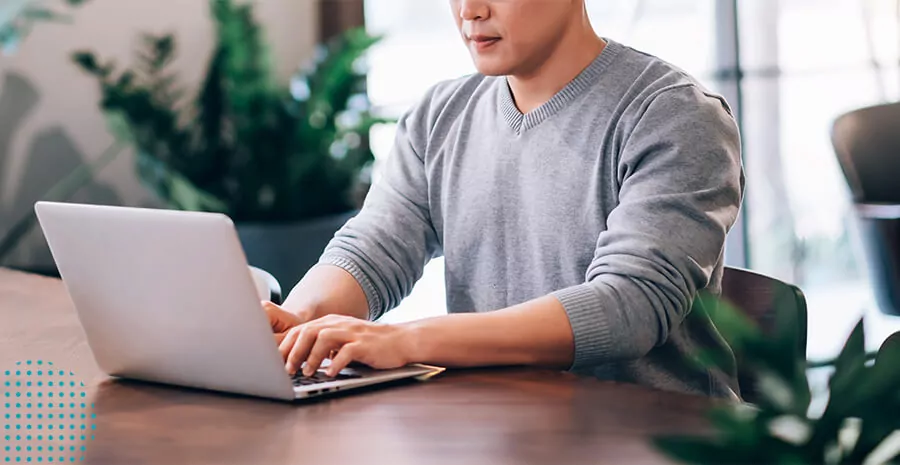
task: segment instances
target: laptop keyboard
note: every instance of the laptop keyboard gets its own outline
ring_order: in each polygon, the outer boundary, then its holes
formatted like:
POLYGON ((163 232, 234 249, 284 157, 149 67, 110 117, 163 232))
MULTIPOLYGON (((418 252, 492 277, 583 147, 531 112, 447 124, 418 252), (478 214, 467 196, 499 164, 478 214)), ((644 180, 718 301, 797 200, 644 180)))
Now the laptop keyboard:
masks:
POLYGON ((304 376, 300 370, 292 377, 293 385, 296 386, 306 386, 324 383, 328 382, 360 378, 362 376, 355 374, 339 373, 334 377, 329 377, 325 372, 319 371, 311 376, 304 376))

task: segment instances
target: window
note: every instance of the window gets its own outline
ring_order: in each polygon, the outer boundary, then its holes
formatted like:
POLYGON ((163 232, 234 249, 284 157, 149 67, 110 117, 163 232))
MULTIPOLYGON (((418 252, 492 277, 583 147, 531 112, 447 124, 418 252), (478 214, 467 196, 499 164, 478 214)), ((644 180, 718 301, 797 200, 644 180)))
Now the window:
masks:
MULTIPOLYGON (((842 112, 899 97, 897 0, 588 0, 588 10, 596 30, 605 36, 664 59, 689 72, 714 91, 721 92, 737 109, 741 120, 748 185, 743 218, 729 240, 729 264, 746 266, 801 286, 809 298, 809 357, 816 358, 833 355, 861 315, 866 313, 871 345, 880 343, 893 322, 877 313, 859 250, 848 192, 830 144, 830 124, 842 112)), ((370 92, 374 103, 396 117, 436 82, 474 72, 465 47, 460 43, 446 1, 398 0, 366 0, 367 27, 387 37, 371 54, 370 92)), ((431 263, 411 298, 402 304, 395 318, 403 319, 443 312, 442 262, 431 263)), ((382 127, 372 137, 379 160, 387 156, 393 137, 392 128, 382 127)))
POLYGON ((818 358, 834 355, 861 315, 866 314, 868 343, 875 348, 898 324, 878 313, 867 278, 848 191, 830 142, 831 123, 843 112, 897 98, 898 29, 896 0, 747 0, 741 3, 741 49, 745 72, 743 124, 748 185, 747 207, 749 258, 753 268, 800 285, 809 300, 809 357, 818 358))

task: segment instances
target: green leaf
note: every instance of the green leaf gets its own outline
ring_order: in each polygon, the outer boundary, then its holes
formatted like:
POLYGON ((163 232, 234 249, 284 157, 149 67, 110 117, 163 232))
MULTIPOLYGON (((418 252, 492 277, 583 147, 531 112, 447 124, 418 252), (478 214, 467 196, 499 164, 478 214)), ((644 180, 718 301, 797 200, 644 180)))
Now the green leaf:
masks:
POLYGON ((865 368, 866 354, 865 348, 864 323, 862 318, 853 330, 840 354, 835 361, 835 371, 830 380, 831 398, 828 409, 835 409, 839 412, 844 411, 846 406, 854 402, 855 392, 854 388, 861 374, 865 368))
POLYGON ((23 37, 28 34, 28 26, 24 25, 8 24, 4 26, 0 26, 0 51, 5 55, 10 55, 16 50, 23 37))
POLYGON ((867 453, 884 441, 891 433, 900 428, 900 419, 898 415, 900 404, 897 400, 897 393, 900 386, 900 353, 900 333, 894 333, 882 344, 873 366, 864 370, 864 376, 858 377, 855 396, 856 403, 848 407, 850 414, 865 418, 857 447, 851 458, 860 462, 867 453))
POLYGON ((886 437, 884 441, 880 444, 867 455, 863 463, 868 464, 895 463, 895 461, 900 455, 900 430, 898 430, 886 437))
POLYGON ((126 71, 121 74, 116 84, 117 87, 124 90, 131 88, 135 80, 135 74, 130 71, 126 71))
POLYGON ((211 182, 216 179, 220 179, 227 171, 227 167, 230 157, 224 149, 227 144, 223 132, 226 116, 226 100, 227 93, 222 75, 223 71, 223 55, 221 50, 217 50, 211 59, 203 86, 195 104, 198 110, 197 129, 201 150, 194 161, 196 177, 211 182))
POLYGON ((875 362, 875 365, 884 365, 888 366, 892 363, 897 363, 900 356, 900 332, 895 332, 884 341, 878 351, 875 362))
POLYGON ((11 23, 17 19, 30 2, 30 0, 6 0, 0 3, 0 27, 11 23))
POLYGON ((835 360, 834 366, 835 370, 829 382, 829 400, 824 412, 818 422, 812 443, 819 447, 825 448, 830 443, 835 441, 845 419, 862 406, 866 399, 860 396, 859 384, 869 374, 865 365, 866 357, 863 319, 861 319, 848 338, 841 352, 835 360))
POLYGON ((38 7, 26 7, 21 14, 21 18, 32 21, 44 21, 67 22, 71 20, 70 16, 58 13, 49 9, 38 7))
POLYGON ((184 177, 172 172, 170 181, 171 185, 170 198, 174 206, 182 210, 199 211, 226 212, 228 208, 225 204, 214 196, 198 188, 192 183, 184 177))
MULTIPOLYGON (((798 296, 794 287, 783 287, 773 297, 773 306, 775 310, 773 333, 769 338, 770 342, 769 347, 781 355, 776 361, 776 369, 778 373, 792 384, 802 381, 807 390, 805 361, 806 357, 805 348, 801 340, 801 334, 806 333, 806 328, 802 327, 807 322, 800 319, 801 315, 806 313, 805 308, 797 308, 804 305, 802 296, 798 296)), ((802 390, 804 386, 797 386, 802 390)))
POLYGON ((690 464, 704 465, 717 463, 732 464, 745 463, 744 457, 725 446, 706 439, 683 437, 667 437, 654 440, 655 447, 667 455, 683 463, 690 464))
POLYGON ((168 59, 173 57, 175 49, 175 37, 171 34, 166 34, 158 37, 153 44, 154 49, 158 57, 164 59, 168 59))
POLYGON ((72 56, 73 61, 85 71, 96 76, 103 76, 101 68, 94 54, 90 52, 75 52, 72 56))
POLYGON ((805 415, 807 406, 803 405, 802 399, 798 399, 792 385, 776 373, 763 367, 759 367, 757 375, 757 388, 762 399, 767 407, 774 408, 778 412, 801 414, 805 415))
POLYGON ((723 440, 727 442, 732 449, 743 449, 755 447, 761 439, 762 430, 757 423, 759 412, 752 407, 742 404, 737 404, 720 407, 713 407, 708 414, 711 422, 716 428, 723 440))
POLYGON ((134 136, 126 115, 121 111, 107 111, 105 115, 106 117, 107 127, 110 133, 113 134, 116 139, 130 144, 134 144, 134 136))
POLYGON ((867 370, 867 375, 857 387, 860 398, 867 399, 880 400, 893 393, 900 387, 900 340, 900 333, 895 333, 883 343, 872 367, 867 370))
POLYGON ((147 154, 138 153, 139 173, 142 181, 155 190, 162 199, 166 200, 171 208, 193 211, 206 211, 228 213, 228 206, 213 195, 199 188, 181 174, 171 169, 163 162, 147 154))
POLYGON ((762 335, 758 325, 743 312, 730 303, 712 294, 704 292, 698 298, 700 305, 694 305, 699 309, 706 309, 708 315, 724 339, 736 352, 740 352, 749 342, 762 340, 762 335))
POLYGON ((138 53, 139 58, 143 69, 148 75, 152 76, 161 72, 165 67, 171 63, 175 56, 176 48, 175 37, 171 34, 158 35, 154 34, 144 34, 142 37, 142 46, 138 53))

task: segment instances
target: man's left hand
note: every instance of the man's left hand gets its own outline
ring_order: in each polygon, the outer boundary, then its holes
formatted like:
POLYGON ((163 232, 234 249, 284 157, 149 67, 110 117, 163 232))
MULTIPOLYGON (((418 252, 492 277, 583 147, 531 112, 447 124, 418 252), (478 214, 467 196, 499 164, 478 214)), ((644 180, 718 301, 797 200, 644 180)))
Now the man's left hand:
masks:
POLYGON ((325 359, 329 358, 333 361, 327 370, 328 376, 336 376, 338 372, 352 362, 356 361, 377 369, 390 369, 402 367, 411 363, 411 352, 405 328, 399 326, 380 324, 345 316, 330 315, 292 328, 283 339, 279 347, 282 356, 285 360, 288 373, 292 375, 306 362, 303 370, 304 376, 310 376, 318 370, 325 359))
POLYGON ((296 327, 306 322, 306 320, 294 313, 289 312, 285 310, 280 306, 268 301, 262 301, 263 309, 267 315, 273 332, 276 343, 280 344, 284 339, 292 328, 296 327))

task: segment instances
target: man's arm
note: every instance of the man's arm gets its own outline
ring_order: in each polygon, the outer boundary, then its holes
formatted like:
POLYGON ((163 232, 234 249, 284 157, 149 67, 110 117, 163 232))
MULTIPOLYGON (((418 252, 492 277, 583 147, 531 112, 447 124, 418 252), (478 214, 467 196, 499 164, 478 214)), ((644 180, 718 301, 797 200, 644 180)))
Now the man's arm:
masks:
POLYGON ((425 363, 450 367, 510 366, 537 366, 560 369, 566 369, 571 366, 574 356, 574 342, 573 333, 564 308, 556 298, 548 296, 494 312, 447 315, 400 325, 403 337, 408 341, 409 363, 425 363))
POLYGON ((501 366, 527 365, 564 369, 570 366, 574 355, 573 334, 565 311, 557 299, 549 296, 491 313, 449 315, 397 325, 378 324, 347 316, 329 315, 292 328, 280 341, 279 348, 286 361, 286 370, 293 375, 306 362, 303 373, 308 376, 315 372, 324 360, 336 352, 328 372, 333 376, 351 362, 357 361, 378 369, 398 368, 413 363, 423 363, 453 367, 501 366))
POLYGON ((332 314, 349 316, 362 319, 369 318, 369 308, 365 293, 356 279, 344 269, 332 265, 322 264, 312 268, 293 289, 283 303, 282 307, 299 316, 301 321, 310 321, 332 314))
POLYGON ((380 368, 391 368, 400 363, 430 363, 448 366, 537 365, 576 369, 619 360, 639 359, 667 340, 670 332, 682 323, 698 290, 708 287, 714 269, 722 255, 727 233, 736 220, 744 189, 739 136, 734 121, 718 100, 703 95, 694 86, 668 89, 646 104, 622 151, 619 166, 621 188, 618 205, 607 220, 608 229, 600 237, 584 283, 520 305, 490 313, 443 316, 403 325, 348 325, 339 318, 297 328, 294 337, 281 345, 290 369, 307 360, 314 369, 328 350, 340 350, 332 366, 338 369, 352 359, 380 368))
POLYGON ((440 249, 439 240, 431 221, 424 161, 424 148, 427 142, 433 92, 433 88, 421 102, 400 118, 392 151, 386 162, 383 175, 372 187, 360 212, 339 230, 324 251, 317 265, 295 286, 285 301, 284 308, 308 320, 332 314, 344 315, 374 320, 395 306, 411 292, 413 286, 421 277, 425 265, 440 249))

